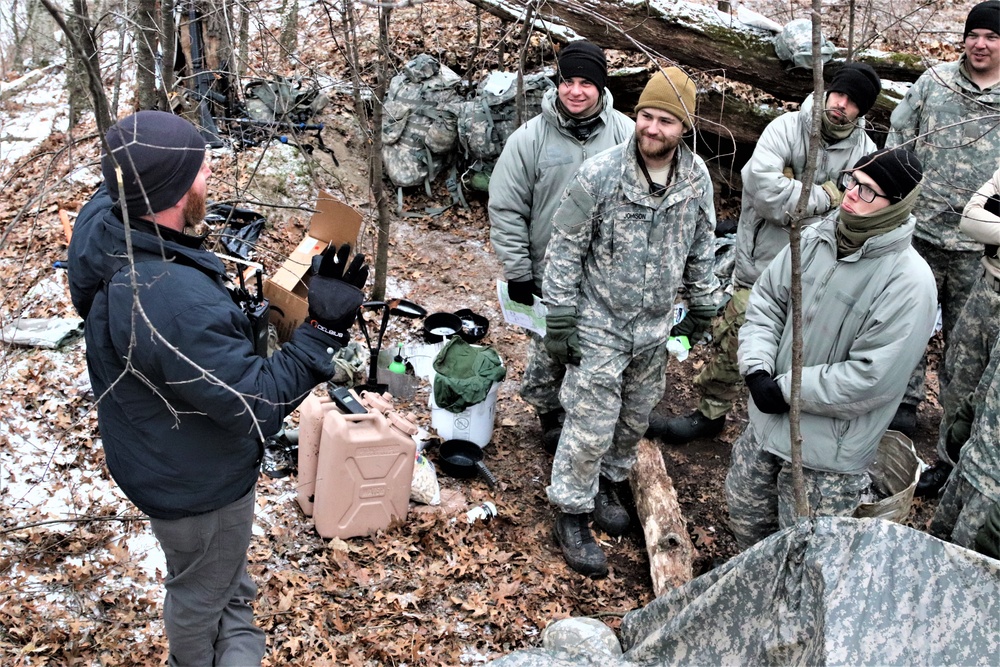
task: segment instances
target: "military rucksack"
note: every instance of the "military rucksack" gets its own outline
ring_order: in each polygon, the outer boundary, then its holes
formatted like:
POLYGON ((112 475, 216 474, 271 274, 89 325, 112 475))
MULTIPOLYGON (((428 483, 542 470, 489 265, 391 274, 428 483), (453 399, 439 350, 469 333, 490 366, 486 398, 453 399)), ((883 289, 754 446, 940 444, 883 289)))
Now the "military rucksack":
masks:
POLYGON ((248 117, 253 121, 272 122, 307 123, 327 105, 328 99, 317 87, 305 85, 302 81, 294 82, 288 79, 280 77, 275 79, 265 80, 261 79, 248 82, 244 87, 244 101, 248 117))
MULTIPOLYGON (((507 140, 517 127, 517 96, 518 90, 516 73, 493 71, 479 84, 473 97, 459 106, 458 123, 458 137, 466 167, 462 180, 472 189, 484 191, 488 189, 489 178, 507 140)), ((523 82, 524 102, 524 114, 522 123, 541 113, 542 98, 547 90, 554 87, 552 79, 543 72, 524 76, 523 82)))
POLYGON ((424 184, 427 193, 431 195, 430 184, 454 159, 457 142, 456 110, 461 98, 458 88, 461 77, 428 54, 421 54, 404 65, 400 73, 391 79, 386 96, 382 126, 383 143, 382 154, 386 175, 397 188, 411 187, 424 184))

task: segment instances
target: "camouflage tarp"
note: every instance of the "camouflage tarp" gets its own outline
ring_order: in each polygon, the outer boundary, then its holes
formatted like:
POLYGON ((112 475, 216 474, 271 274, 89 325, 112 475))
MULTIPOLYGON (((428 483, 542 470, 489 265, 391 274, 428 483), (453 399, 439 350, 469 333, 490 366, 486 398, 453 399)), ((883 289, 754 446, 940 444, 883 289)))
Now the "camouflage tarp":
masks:
POLYGON ((860 665, 995 665, 1000 651, 1000 562, 898 524, 875 519, 829 518, 807 521, 773 535, 726 563, 624 617, 621 629, 622 655, 594 650, 594 641, 581 653, 548 641, 549 648, 520 651, 490 663, 497 667, 667 665, 849 664, 860 665))

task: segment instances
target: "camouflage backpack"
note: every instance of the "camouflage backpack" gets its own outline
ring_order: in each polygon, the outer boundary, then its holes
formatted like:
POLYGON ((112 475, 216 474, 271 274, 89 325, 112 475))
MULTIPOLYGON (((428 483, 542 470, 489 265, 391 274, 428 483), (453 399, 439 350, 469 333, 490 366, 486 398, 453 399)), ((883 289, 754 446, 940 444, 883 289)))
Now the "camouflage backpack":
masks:
POLYGON ((302 80, 296 82, 280 77, 272 80, 254 80, 247 83, 244 88, 244 97, 247 115, 251 120, 267 122, 307 123, 327 105, 328 97, 322 94, 316 86, 304 86, 302 80))
MULTIPOLYGON (((517 127, 517 74, 493 71, 480 83, 473 98, 460 104, 458 119, 458 136, 466 166, 462 181, 474 190, 488 191, 489 178, 507 140, 517 127)), ((542 98, 547 90, 554 87, 551 77, 543 73, 524 76, 523 86, 525 103, 522 123, 541 113, 542 98)))
MULTIPOLYGON (((812 69, 812 22, 807 19, 797 19, 791 21, 784 26, 779 34, 774 37, 774 48, 779 60, 790 62, 792 67, 812 69)), ((821 58, 824 63, 829 62, 833 57, 837 49, 830 41, 822 37, 820 50, 821 58)))
POLYGON ((392 78, 386 96, 382 126, 383 143, 382 154, 386 175, 398 189, 424 184, 427 193, 431 195, 430 184, 453 160, 457 143, 456 108, 461 99, 458 89, 460 77, 448 67, 442 65, 430 55, 421 54, 404 65, 401 72, 392 78))

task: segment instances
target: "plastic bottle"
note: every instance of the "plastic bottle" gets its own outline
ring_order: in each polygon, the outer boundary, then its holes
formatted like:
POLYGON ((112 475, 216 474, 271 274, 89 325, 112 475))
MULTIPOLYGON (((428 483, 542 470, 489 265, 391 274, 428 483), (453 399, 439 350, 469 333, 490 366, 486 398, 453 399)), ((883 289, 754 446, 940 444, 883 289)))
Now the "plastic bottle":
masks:
POLYGON ((667 352, 676 359, 681 362, 685 361, 688 357, 691 346, 687 336, 678 336, 674 337, 670 337, 667 342, 667 352))
POLYGON ((393 373, 400 374, 406 374, 406 365, 402 355, 402 350, 403 344, 400 342, 397 353, 388 367, 388 370, 393 373))

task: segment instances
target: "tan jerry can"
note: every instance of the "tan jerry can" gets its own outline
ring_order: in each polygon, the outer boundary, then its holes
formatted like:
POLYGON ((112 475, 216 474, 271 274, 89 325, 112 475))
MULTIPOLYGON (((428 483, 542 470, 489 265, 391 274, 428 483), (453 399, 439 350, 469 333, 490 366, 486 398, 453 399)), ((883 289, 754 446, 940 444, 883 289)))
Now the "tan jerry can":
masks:
POLYGON ((297 500, 305 515, 312 516, 313 512, 316 472, 318 461, 324 416, 328 411, 336 409, 336 405, 328 396, 320 397, 311 393, 300 406, 299 437, 297 465, 297 500))
POLYGON ((405 519, 408 509, 416 447, 412 439, 391 426, 384 415, 376 412, 365 414, 344 414, 337 410, 329 410, 324 417, 316 475, 313 514, 317 533, 324 538, 346 538, 369 534, 388 527, 394 517, 405 519))

